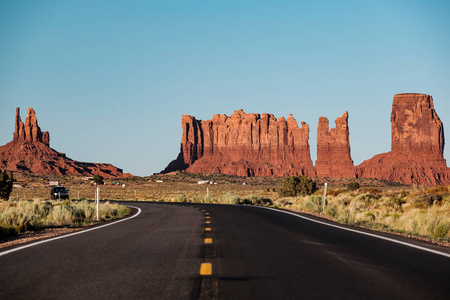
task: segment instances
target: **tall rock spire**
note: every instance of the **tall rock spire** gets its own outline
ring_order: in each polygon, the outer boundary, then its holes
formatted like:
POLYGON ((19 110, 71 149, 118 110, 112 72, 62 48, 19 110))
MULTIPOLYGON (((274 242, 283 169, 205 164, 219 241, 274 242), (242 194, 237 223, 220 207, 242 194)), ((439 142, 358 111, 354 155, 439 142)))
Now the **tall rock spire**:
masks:
POLYGON ((344 112, 342 116, 337 118, 335 122, 336 127, 329 130, 329 123, 328 119, 320 116, 319 121, 317 135, 317 150, 316 171, 318 177, 345 178, 355 178, 356 176, 353 162, 350 153, 348 117, 348 112, 344 112))
POLYGON ((38 124, 35 112, 31 107, 28 110, 26 119, 25 124, 21 121, 20 112, 20 108, 18 107, 16 108, 15 127, 15 131, 13 135, 13 141, 23 141, 32 143, 35 142, 41 142, 49 146, 50 139, 49 132, 42 132, 38 124))

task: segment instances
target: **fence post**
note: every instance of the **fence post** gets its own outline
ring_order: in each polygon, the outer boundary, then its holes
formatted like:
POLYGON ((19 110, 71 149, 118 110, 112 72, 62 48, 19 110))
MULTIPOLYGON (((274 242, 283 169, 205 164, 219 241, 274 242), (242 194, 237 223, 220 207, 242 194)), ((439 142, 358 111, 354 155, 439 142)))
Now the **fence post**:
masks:
POLYGON ((100 199, 99 194, 100 190, 98 186, 96 192, 96 200, 97 216, 97 222, 99 219, 99 197, 100 199))
POLYGON ((324 214, 325 204, 326 199, 327 187, 327 183, 325 183, 324 186, 324 192, 322 204, 322 214, 324 214))

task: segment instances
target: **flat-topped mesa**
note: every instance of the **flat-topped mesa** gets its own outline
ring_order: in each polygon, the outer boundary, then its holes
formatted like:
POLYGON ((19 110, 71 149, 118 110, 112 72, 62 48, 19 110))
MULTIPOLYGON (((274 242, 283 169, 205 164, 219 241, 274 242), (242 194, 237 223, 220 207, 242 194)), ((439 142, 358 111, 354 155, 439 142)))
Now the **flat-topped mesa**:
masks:
POLYGON ((15 127, 15 131, 13 135, 13 141, 23 141, 32 143, 35 142, 40 142, 49 145, 50 137, 49 132, 42 132, 38 125, 36 116, 34 110, 30 107, 28 110, 26 119, 25 124, 21 121, 20 113, 20 109, 18 106, 16 109, 15 127))
POLYGON ((430 95, 411 93, 394 95, 391 117, 391 152, 377 155, 370 159, 365 161, 356 168, 358 177, 375 178, 398 182, 406 184, 414 184, 432 186, 450 184, 450 173, 443 156, 444 148, 444 132, 443 125, 434 108, 433 100, 430 95))
POLYGON ((272 114, 247 114, 242 110, 237 110, 229 117, 223 114, 214 115, 211 120, 204 121, 198 120, 191 116, 182 116, 182 123, 183 132, 180 153, 177 159, 169 164, 163 172, 168 172, 176 170, 184 170, 191 173, 220 173, 244 176, 269 176, 302 175, 315 176, 315 171, 310 157, 309 142, 309 126, 303 122, 300 129, 291 114, 287 120, 282 117, 276 119, 272 114))
POLYGON ((329 123, 328 119, 320 116, 317 133, 317 150, 316 171, 318 177, 345 178, 355 178, 356 176, 353 162, 351 158, 349 138, 348 112, 345 112, 342 116, 337 118, 335 122, 336 127, 329 130, 329 123))

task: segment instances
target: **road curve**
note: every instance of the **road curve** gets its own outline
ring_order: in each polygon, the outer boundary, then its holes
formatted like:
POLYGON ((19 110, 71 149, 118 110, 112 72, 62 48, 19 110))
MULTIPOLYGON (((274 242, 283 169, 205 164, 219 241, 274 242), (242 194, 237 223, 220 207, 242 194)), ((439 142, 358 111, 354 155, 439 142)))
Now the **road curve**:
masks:
POLYGON ((205 299, 209 298, 230 299, 448 299, 450 271, 449 249, 399 237, 389 237, 407 244, 401 244, 318 223, 292 215, 264 208, 228 205, 132 203, 143 210, 140 215, 132 219, 96 230, 45 243, 0 256, 0 299, 87 299, 205 299), (445 255, 441 255, 408 246, 409 242, 445 255))

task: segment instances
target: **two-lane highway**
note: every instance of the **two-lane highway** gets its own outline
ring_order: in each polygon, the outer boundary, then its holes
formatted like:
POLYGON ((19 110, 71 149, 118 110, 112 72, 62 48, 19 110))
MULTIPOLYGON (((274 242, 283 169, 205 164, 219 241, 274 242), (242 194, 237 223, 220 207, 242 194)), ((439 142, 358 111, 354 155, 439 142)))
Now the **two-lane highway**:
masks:
POLYGON ((142 210, 141 214, 131 219, 96 230, 41 244, 4 255, 0 251, 0 299, 84 299, 88 298, 107 299, 193 299, 211 296, 223 299, 448 299, 450 292, 450 264, 449 249, 399 237, 389 237, 407 244, 401 244, 329 226, 270 209, 246 206, 194 204, 131 203, 142 210), (200 266, 206 262, 212 265, 212 275, 200 275, 200 266), (419 247, 430 249, 436 253, 425 251, 419 247), (206 244, 208 238, 213 242, 206 244))

